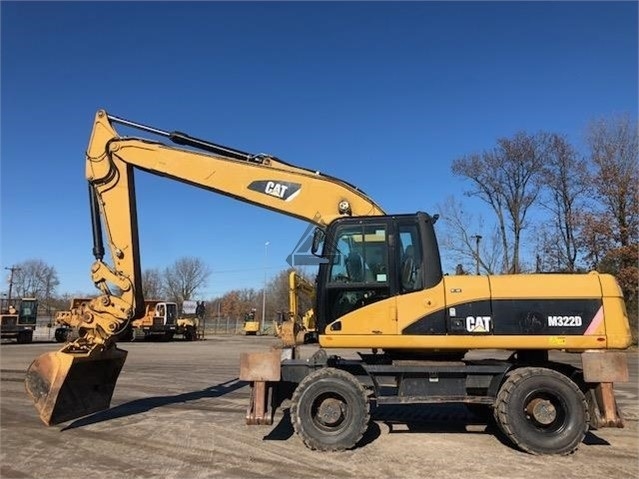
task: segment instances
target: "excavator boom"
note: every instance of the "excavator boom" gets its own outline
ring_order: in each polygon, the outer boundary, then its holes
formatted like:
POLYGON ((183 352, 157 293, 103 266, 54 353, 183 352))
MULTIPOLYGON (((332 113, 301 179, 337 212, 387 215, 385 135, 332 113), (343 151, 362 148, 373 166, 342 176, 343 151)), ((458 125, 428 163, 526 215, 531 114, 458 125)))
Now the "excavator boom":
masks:
POLYGON ((126 332, 132 321, 144 316, 144 300, 142 292, 134 175, 134 170, 139 169, 298 218, 322 227, 343 216, 381 216, 385 212, 367 195, 349 183, 319 172, 289 164, 270 155, 248 153, 176 132, 169 132, 123 119, 99 110, 96 114, 86 156, 86 177, 88 181, 93 237, 93 252, 95 259, 91 271, 92 280, 101 293, 98 297, 73 309, 67 319, 69 326, 78 328, 83 335, 56 352, 43 355, 36 359, 28 369, 25 385, 44 423, 50 425, 92 413, 108 407, 119 375, 126 358, 126 352, 116 347, 117 338, 126 332), (171 140, 181 148, 144 138, 121 137, 114 128, 116 123, 171 140), (107 247, 112 264, 105 262, 107 247))

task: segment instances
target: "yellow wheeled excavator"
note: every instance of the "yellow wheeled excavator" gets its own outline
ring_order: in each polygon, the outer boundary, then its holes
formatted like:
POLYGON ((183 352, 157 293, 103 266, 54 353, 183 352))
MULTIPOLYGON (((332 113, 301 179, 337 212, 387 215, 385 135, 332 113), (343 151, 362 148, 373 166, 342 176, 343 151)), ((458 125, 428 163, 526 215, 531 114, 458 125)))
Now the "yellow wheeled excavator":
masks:
POLYGON ((25 384, 45 425, 55 424, 108 408, 127 353, 115 344, 130 322, 144 316, 133 171, 137 168, 311 222, 316 226, 311 251, 320 263, 316 282, 315 323, 320 349, 309 359, 298 358, 295 346, 241 356, 240 378, 251 383, 251 399, 247 412, 247 424, 272 424, 274 390, 293 389, 290 414, 295 431, 310 449, 339 450, 355 447, 368 425, 371 406, 386 404, 423 404, 449 402, 485 405, 493 410, 497 425, 516 446, 533 454, 566 454, 576 449, 590 426, 622 426, 615 400, 612 383, 629 379, 624 350, 632 341, 621 290, 613 276, 598 273, 483 276, 444 276, 434 227, 437 217, 424 213, 389 215, 362 191, 337 178, 289 164, 269 155, 255 155, 176 132, 166 132, 101 112, 96 115, 86 156, 95 258, 90 274, 101 295, 75 311, 69 321, 84 330, 84 335, 55 352, 37 357, 28 369, 25 384), (121 124, 172 140, 180 148, 145 138, 119 137, 113 124, 121 124), (468 360, 463 356, 469 349, 499 349, 513 352, 507 360, 468 360), (581 368, 555 363, 548 358, 551 349, 580 353, 581 368), (327 351, 351 347, 364 351, 356 361, 327 351), (103 225, 112 265, 104 261, 103 225))

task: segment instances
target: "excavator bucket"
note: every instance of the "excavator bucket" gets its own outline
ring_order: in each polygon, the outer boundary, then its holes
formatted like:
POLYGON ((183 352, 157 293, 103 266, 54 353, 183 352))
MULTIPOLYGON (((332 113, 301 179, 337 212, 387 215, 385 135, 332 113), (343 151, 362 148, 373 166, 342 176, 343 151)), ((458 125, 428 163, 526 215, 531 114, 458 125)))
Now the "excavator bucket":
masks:
POLYGON ((105 351, 82 355, 61 351, 44 354, 35 359, 28 369, 25 382, 27 392, 32 398, 43 422, 47 425, 54 425, 109 408, 116 383, 127 356, 127 351, 112 347, 105 351))

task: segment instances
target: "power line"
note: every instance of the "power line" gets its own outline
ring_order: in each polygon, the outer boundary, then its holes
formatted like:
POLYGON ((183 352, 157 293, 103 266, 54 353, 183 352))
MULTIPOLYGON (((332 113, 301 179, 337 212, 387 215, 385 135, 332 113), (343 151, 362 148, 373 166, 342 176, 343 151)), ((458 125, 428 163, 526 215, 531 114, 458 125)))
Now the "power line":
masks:
POLYGON ((14 273, 15 271, 19 271, 22 269, 19 267, 14 266, 10 267, 5 267, 5 269, 11 271, 9 282, 8 298, 9 302, 11 299, 13 283, 14 273))
POLYGON ((270 267, 266 267, 248 268, 244 269, 222 270, 217 270, 213 267, 212 272, 213 274, 218 273, 228 273, 241 272, 262 271, 267 270, 282 269, 276 266, 271 266, 270 267))

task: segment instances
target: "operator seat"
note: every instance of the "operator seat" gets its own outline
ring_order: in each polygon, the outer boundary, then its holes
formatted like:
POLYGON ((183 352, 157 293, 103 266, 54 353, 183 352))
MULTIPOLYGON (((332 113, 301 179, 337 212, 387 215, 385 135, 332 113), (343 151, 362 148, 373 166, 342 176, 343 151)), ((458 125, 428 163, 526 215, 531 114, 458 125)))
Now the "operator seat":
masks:
POLYGON ((413 245, 408 245, 404 253, 401 266, 401 286, 404 291, 414 291, 422 289, 421 258, 416 258, 414 247, 413 245))
POLYGON ((348 275, 351 282, 360 282, 364 281, 364 262, 362 257, 359 253, 355 251, 351 251, 347 257, 345 262, 348 275))

